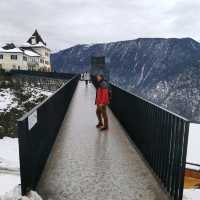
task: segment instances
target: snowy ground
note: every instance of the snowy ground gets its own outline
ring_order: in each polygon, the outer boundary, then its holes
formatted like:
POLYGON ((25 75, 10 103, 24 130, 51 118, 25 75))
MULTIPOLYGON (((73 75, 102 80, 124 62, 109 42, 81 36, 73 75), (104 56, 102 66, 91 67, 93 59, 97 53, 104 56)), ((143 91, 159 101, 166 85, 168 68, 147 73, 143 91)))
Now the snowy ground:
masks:
POLYGON ((200 198, 200 189, 185 189, 184 191, 184 195, 183 200, 199 200, 200 198))
POLYGON ((30 103, 34 103, 35 105, 39 104, 37 103, 40 98, 46 96, 44 97, 48 97, 52 95, 54 93, 47 91, 43 90, 39 88, 33 87, 24 87, 23 93, 24 95, 28 95, 32 94, 31 95, 27 100, 23 102, 21 106, 22 106, 21 108, 19 107, 17 108, 22 109, 23 109, 23 105, 24 104, 29 102, 30 103))
MULTIPOLYGON (((34 85, 29 84, 25 84, 21 87, 15 86, 5 89, 0 87, 0 138, 7 136, 8 137, 17 137, 16 133, 17 129, 17 119, 19 118, 29 111, 34 107, 53 94, 53 90, 52 92, 38 87, 34 87, 34 85)), ((0 156, 1 158, 1 153, 0 156)))
POLYGON ((19 160, 19 159, 18 138, 13 138, 5 137, 2 139, 0 139, 0 200, 19 200, 17 199, 24 200, 42 200, 37 193, 33 192, 30 193, 28 197, 21 197, 20 184, 19 160))
MULTIPOLYGON (((0 136, 4 139, 0 139, 0 200, 18 200, 20 197, 20 200, 29 200, 27 199, 36 200, 42 200, 36 193, 32 192, 29 194, 29 198, 21 197, 20 184, 19 155, 18 142, 18 138, 3 137, 6 136, 10 136, 10 134, 15 132, 16 131, 10 132, 9 130, 16 130, 14 129, 9 129, 5 134, 5 128, 12 127, 16 126, 16 122, 13 123, 4 123, 4 121, 1 121, 0 127, 3 132, 4 133, 0 136)), ((9 80, 7 81, 7 85, 0 88, 0 116, 2 116, 9 122, 9 118, 13 120, 13 117, 22 115, 27 112, 46 98, 52 95, 56 91, 51 88, 60 87, 59 83, 55 83, 56 85, 48 88, 44 87, 40 87, 40 82, 35 85, 31 82, 24 82, 21 85, 21 79, 13 82, 9 80), (49 92, 49 88, 53 90, 49 92)))
MULTIPOLYGON (((191 122, 190 127, 188 141, 187 158, 187 162, 190 163, 199 164, 200 166, 200 156, 199 152, 200 130, 200 124, 196 124, 192 123, 191 122)), ((190 166, 186 166, 192 169, 200 170, 200 167, 190 166)))
POLYGON ((20 183, 19 168, 19 158, 18 143, 18 139, 16 138, 10 138, 6 137, 2 139, 0 139, 0 196, 11 190, 20 183))
MULTIPOLYGON (((190 163, 200 164, 199 146, 200 132, 200 124, 195 124, 191 123, 190 126, 188 142, 187 157, 187 162, 190 163)), ((185 189, 184 192, 184 200, 199 200, 200 198, 200 189, 185 189)), ((200 167, 191 165, 186 165, 187 168, 191 169, 200 170, 200 167)))
POLYGON ((13 93, 13 91, 8 88, 9 89, 2 89, 0 92, 0 112, 9 112, 12 108, 17 107, 18 103, 16 102, 15 97, 13 93))
MULTIPOLYGON (((17 138, 4 137, 3 139, 0 139, 0 200, 8 199, 11 200, 8 198, 8 194, 6 195, 6 199, 2 197, 7 193, 13 194, 13 188, 14 188, 20 184, 19 160, 18 140, 17 138)), ((22 109, 23 104, 20 105, 17 99, 13 90, 9 89, 1 89, 0 92, 0 113, 10 112, 12 108, 22 109)), ((41 95, 43 95, 47 97, 53 94, 52 93, 52 92, 45 91, 41 89, 37 88, 26 87, 23 92, 26 93, 31 93, 31 95, 29 99, 28 100, 22 103, 31 102, 36 102, 39 97, 40 99, 41 95)))
MULTIPOLYGON (((13 108, 16 108, 21 109, 19 105, 19 101, 16 97, 14 91, 9 88, 7 89, 1 89, 0 92, 0 112, 11 112, 9 111, 13 108)), ((52 95, 52 92, 46 91, 39 88, 32 87, 28 86, 30 87, 24 87, 23 89, 23 93, 24 95, 29 94, 31 94, 30 98, 29 98, 24 102, 23 103, 29 102, 33 102, 38 100, 41 96, 45 96, 48 97, 52 95)))
POLYGON ((0 196, 0 200, 42 200, 42 199, 36 192, 32 191, 25 197, 23 196, 22 198, 21 193, 21 191, 20 186, 15 186, 17 187, 13 187, 15 188, 11 190, 2 196, 0 196))
POLYGON ((51 96, 53 94, 52 92, 40 89, 41 88, 32 87, 28 86, 30 87, 24 87, 24 92, 23 92, 24 94, 32 92, 30 93, 32 93, 32 97, 29 99, 28 100, 28 101, 32 101, 32 100, 36 99, 42 95, 46 96, 47 97, 51 96))

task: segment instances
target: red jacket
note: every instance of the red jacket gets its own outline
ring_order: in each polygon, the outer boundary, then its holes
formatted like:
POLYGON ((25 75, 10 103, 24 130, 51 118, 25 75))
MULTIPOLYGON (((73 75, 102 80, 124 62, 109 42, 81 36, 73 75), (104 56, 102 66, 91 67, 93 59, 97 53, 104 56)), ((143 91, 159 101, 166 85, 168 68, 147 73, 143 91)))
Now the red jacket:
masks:
POLYGON ((96 95, 96 103, 95 101, 96 105, 105 105, 109 104, 109 92, 108 88, 97 88, 96 95))

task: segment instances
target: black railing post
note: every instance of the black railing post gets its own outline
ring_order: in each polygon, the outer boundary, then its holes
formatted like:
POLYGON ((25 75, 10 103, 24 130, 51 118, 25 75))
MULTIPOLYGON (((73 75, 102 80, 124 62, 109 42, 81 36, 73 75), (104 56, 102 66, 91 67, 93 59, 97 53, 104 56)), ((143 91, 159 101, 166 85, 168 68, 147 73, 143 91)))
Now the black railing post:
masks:
POLYGON ((32 172, 32 168, 29 162, 30 156, 31 152, 32 153, 30 144, 31 145, 30 141, 29 136, 26 130, 28 129, 27 124, 27 120, 22 121, 18 122, 18 139, 19 143, 20 161, 20 173, 21 181, 22 195, 25 195, 32 187, 32 174, 31 176, 29 175, 33 173, 32 172))
POLYGON ((184 122, 184 129, 182 141, 183 142, 182 149, 182 154, 180 167, 179 172, 180 173, 179 178, 180 178, 179 181, 180 185, 179 186, 179 200, 182 200, 183 197, 184 183, 185 170, 186 164, 187 148, 188 144, 189 130, 190 123, 186 122, 184 122))

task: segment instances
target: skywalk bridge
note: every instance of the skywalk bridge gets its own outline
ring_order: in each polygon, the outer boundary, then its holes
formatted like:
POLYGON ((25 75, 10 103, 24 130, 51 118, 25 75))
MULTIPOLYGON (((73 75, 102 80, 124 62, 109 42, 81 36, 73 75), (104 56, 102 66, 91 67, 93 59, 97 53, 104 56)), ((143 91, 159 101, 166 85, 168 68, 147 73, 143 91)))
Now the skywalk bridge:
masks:
POLYGON ((113 97, 108 111, 110 126, 108 131, 101 132, 95 127, 96 123, 95 108, 94 102, 95 96, 95 87, 91 84, 87 87, 83 82, 79 81, 79 76, 74 76, 63 86, 50 97, 42 103, 18 120, 18 130, 20 157, 21 185, 23 195, 32 190, 37 190, 44 200, 139 200, 161 200, 170 199, 181 200, 183 193, 185 167, 189 121, 157 106, 141 98, 127 92, 113 85, 112 86, 113 97))

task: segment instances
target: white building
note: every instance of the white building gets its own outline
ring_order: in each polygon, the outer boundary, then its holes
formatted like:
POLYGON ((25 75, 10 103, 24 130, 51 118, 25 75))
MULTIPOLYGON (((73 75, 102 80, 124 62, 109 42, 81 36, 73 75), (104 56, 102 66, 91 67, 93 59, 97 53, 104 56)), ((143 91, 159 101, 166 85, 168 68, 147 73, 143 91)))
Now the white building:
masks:
POLYGON ((33 34, 28 40, 27 42, 22 45, 18 47, 17 47, 13 44, 8 44, 2 47, 0 47, 0 69, 5 69, 3 70, 9 71, 13 69, 24 70, 45 71, 52 71, 50 63, 50 57, 51 49, 47 48, 46 44, 36 30, 33 34))

